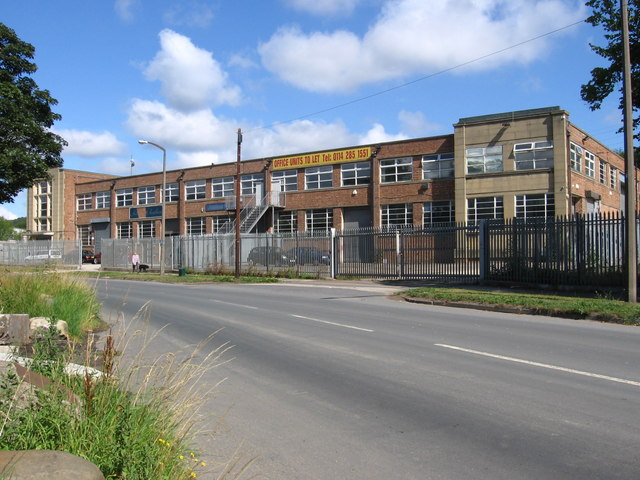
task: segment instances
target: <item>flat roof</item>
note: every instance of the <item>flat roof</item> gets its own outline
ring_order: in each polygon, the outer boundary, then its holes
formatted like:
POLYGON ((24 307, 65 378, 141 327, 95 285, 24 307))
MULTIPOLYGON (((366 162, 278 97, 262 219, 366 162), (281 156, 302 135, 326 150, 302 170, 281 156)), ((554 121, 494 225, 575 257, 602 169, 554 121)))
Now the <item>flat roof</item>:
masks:
POLYGON ((474 123, 507 120, 516 118, 554 113, 558 113, 562 109, 558 106, 549 107, 539 108, 492 114, 477 116, 461 118, 460 117, 459 124, 474 123))

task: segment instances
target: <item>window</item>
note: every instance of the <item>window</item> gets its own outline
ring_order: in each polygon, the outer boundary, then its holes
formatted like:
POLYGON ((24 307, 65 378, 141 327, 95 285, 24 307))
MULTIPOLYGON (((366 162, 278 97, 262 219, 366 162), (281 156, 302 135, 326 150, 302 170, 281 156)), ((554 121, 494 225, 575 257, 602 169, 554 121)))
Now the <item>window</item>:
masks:
POLYGON ((223 227, 227 232, 230 227, 231 222, 233 222, 234 217, 229 215, 220 215, 212 217, 212 232, 218 234, 223 227))
POLYGON ((212 179, 212 197, 216 198, 229 197, 234 196, 234 176, 227 176, 229 177, 216 178, 212 179))
POLYGON ((422 165, 423 179, 453 178, 454 174, 454 153, 445 153, 443 154, 426 155, 422 157, 422 165))
POLYGON ((609 185, 611 189, 615 190, 617 187, 617 178, 618 170, 612 167, 610 167, 610 174, 609 185))
POLYGON ((313 210, 306 210, 306 231, 326 231, 330 229, 333 225, 333 213, 332 209, 317 209, 313 210))
POLYGON ((428 226, 439 223, 449 223, 455 221, 455 208, 454 201, 435 201, 431 202, 425 202, 423 205, 423 225, 428 226))
POLYGON ((262 186, 264 183, 264 174, 250 174, 248 175, 243 175, 241 178, 241 195, 253 195, 257 193, 257 189, 258 185, 262 186))
POLYGON ((276 171, 271 174, 271 179, 272 191, 297 191, 298 187, 297 170, 284 170, 282 171, 276 171), (274 186, 280 184, 280 189, 276 190, 274 186))
POLYGON ((360 162, 358 163, 343 164, 341 167, 341 180, 342 186, 348 186, 367 185, 370 183, 371 173, 371 166, 370 162, 360 162))
POLYGON ((469 148, 466 150, 467 172, 469 174, 476 174, 502 172, 503 170, 503 163, 502 146, 492 146, 490 147, 483 147, 469 148))
POLYGON ((205 232, 205 221, 204 217, 194 217, 186 219, 187 235, 203 235, 205 232))
POLYGON ((120 223, 117 223, 116 228, 117 232, 117 238, 132 238, 132 224, 129 222, 124 222, 120 223))
MULTIPOLYGON (((77 196, 77 210, 79 211, 84 210, 88 210, 92 208, 92 195, 93 194, 90 193, 86 194, 82 194, 77 196)), ((41 216, 45 216, 42 213, 41 211, 41 215, 41 216)))
POLYGON ((281 211, 277 213, 275 229, 277 233, 292 233, 297 231, 297 211, 281 211))
POLYGON ((79 226, 78 227, 78 238, 80 239, 82 247, 86 247, 91 246, 91 230, 89 225, 81 225, 79 226))
MULTIPOLYGON (((133 204, 133 189, 121 189, 116 191, 116 203, 117 207, 121 207, 130 206, 133 204)), ((129 237, 122 237, 125 238, 131 238, 129 237)))
POLYGON ((553 143, 548 141, 538 141, 516 144, 514 145, 515 167, 516 170, 523 170, 540 169, 553 168, 553 143))
POLYGON ((156 186, 142 186, 138 188, 138 205, 143 205, 152 204, 156 203, 155 199, 156 191, 156 186))
POLYGON ((151 238, 155 236, 155 221, 142 221, 138 223, 138 234, 139 238, 151 238))
POLYGON ((333 166, 327 166, 305 168, 305 189, 310 190, 312 189, 329 188, 333 187, 333 166))
POLYGON ((179 199, 179 187, 178 183, 166 183, 165 198, 165 202, 168 203, 177 202, 179 199))
POLYGON ((46 182, 39 182, 36 186, 36 192, 39 194, 48 194, 50 189, 49 183, 45 181, 46 182))
POLYGON ((108 191, 102 191, 96 193, 96 208, 99 209, 105 209, 110 208, 111 204, 111 193, 108 191))
POLYGON ((382 206, 382 226, 390 226, 413 225, 412 204, 391 204, 382 206))
POLYGON ((481 220, 489 220, 502 219, 504 218, 503 197, 483 197, 481 198, 472 198, 467 200, 467 222, 473 224, 477 223, 481 220))
POLYGON ((582 164, 583 148, 573 143, 570 143, 570 163, 571 169, 577 172, 582 173, 582 164))
POLYGON ((186 200, 197 200, 206 198, 206 180, 197 180, 193 181, 185 182, 186 194, 186 200))
POLYGON ((585 169, 585 175, 592 178, 595 178, 595 155, 585 149, 584 153, 585 169))
POLYGON ((600 159, 599 166, 599 182, 602 184, 606 184, 607 178, 607 173, 606 175, 607 168, 607 164, 601 160, 600 159))
POLYGON ((380 174, 381 176, 380 183, 390 183, 406 181, 412 181, 413 158, 409 157, 405 158, 385 159, 380 161, 380 174))
POLYGON ((37 201, 38 215, 40 217, 51 217, 50 207, 49 196, 45 194, 46 195, 41 195, 37 197, 37 201))
POLYGON ((554 194, 528 194, 526 195, 518 195, 515 197, 516 203, 516 218, 552 217, 555 215, 554 198, 554 194))
POLYGON ((43 232, 47 232, 51 230, 50 221, 51 220, 47 218, 43 218, 36 221, 37 223, 37 231, 43 232))

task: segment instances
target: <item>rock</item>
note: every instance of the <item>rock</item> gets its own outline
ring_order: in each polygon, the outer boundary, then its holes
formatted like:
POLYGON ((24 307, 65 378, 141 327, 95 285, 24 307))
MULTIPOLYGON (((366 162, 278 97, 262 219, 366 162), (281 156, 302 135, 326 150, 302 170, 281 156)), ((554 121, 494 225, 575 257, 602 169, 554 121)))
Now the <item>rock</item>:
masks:
POLYGON ((66 452, 47 450, 28 450, 26 451, 0 451, 0 478, 8 480, 66 480, 70 479, 79 480, 104 480, 104 476, 97 466, 85 459, 66 452))
MULTIPOLYGON (((30 337, 34 338, 38 330, 49 330, 51 323, 51 319, 48 317, 32 317, 30 320, 30 337)), ((61 336, 69 340, 69 335, 68 326, 67 322, 63 320, 58 320, 55 324, 55 328, 59 331, 61 336)))

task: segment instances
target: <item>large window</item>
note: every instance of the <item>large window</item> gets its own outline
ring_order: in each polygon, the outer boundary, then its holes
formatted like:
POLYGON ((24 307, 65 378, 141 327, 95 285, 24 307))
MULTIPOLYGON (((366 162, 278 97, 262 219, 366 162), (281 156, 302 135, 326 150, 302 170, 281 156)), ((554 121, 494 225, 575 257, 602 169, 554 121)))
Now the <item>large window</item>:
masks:
POLYGON ((435 201, 431 202, 425 202, 423 205, 423 225, 428 226, 439 223, 449 223, 455 221, 455 210, 454 201, 435 201))
POLYGON ((472 198, 467 200, 467 222, 473 225, 481 220, 490 220, 503 219, 504 217, 503 197, 483 197, 481 198, 472 198))
POLYGON ((132 238, 132 223, 130 222, 124 222, 120 223, 117 223, 116 228, 117 239, 118 238, 122 239, 127 238, 132 238))
POLYGON ((549 141, 540 141, 536 142, 519 143, 514 145, 515 165, 515 170, 545 169, 548 168, 553 168, 553 143, 549 141))
POLYGON ((599 181, 602 185, 607 183, 607 163, 601 160, 599 162, 599 181))
POLYGON ((333 213, 332 209, 324 209, 306 210, 306 231, 328 231, 333 225, 333 213))
POLYGON ((229 197, 234 196, 234 176, 227 176, 229 177, 216 178, 212 179, 212 197, 216 198, 229 197))
POLYGON ((137 200, 138 205, 144 205, 157 203, 156 202, 155 198, 156 194, 156 186, 142 186, 138 188, 138 202, 137 200))
POLYGON ((385 159, 380 161, 380 183, 390 183, 406 181, 412 181, 413 163, 413 159, 410 157, 403 158, 385 159))
MULTIPOLYGON (((83 210, 87 210, 92 208, 92 195, 93 194, 90 193, 86 194, 82 194, 77 196, 77 209, 78 211, 83 210)), ((40 215, 43 216, 45 215, 40 215)))
POLYGON ((502 146, 481 147, 469 148, 466 150, 467 172, 469 174, 476 174, 502 172, 503 170, 503 161, 502 146))
POLYGON ((111 204, 111 191, 101 191, 96 193, 96 209, 105 209, 110 208, 111 204))
POLYGON ((382 216, 382 226, 392 226, 413 225, 412 204, 390 204, 388 205, 383 205, 381 210, 382 216))
MULTIPOLYGON (((116 203, 117 207, 122 207, 131 206, 133 203, 133 189, 121 189, 116 191, 116 203)), ((129 237, 122 237, 125 238, 131 238, 129 237)))
POLYGON ((186 219, 186 231, 187 235, 203 235, 205 232, 205 217, 192 217, 186 219))
POLYGON ((371 173, 371 166, 370 162, 359 162, 357 163, 342 164, 341 169, 341 180, 342 186, 349 186, 366 185, 370 183, 371 173))
POLYGON ((584 154, 585 175, 592 178, 595 178, 595 155, 585 149, 584 154))
POLYGON ((617 187, 618 170, 610 166, 610 173, 609 178, 610 176, 609 183, 609 187, 614 191, 617 187))
MULTIPOLYGON (((230 227, 234 217, 230 215, 218 215, 212 217, 212 233, 219 233, 221 229, 230 227)), ((228 229, 227 232, 228 234, 228 229)))
POLYGON ((49 200, 49 195, 43 194, 36 197, 37 202, 38 214, 39 217, 51 217, 51 204, 49 200))
POLYGON ((570 165, 573 170, 580 173, 582 172, 582 166, 583 148, 573 143, 570 143, 570 165))
POLYGON ((422 157, 422 165, 423 179, 425 180, 429 179, 450 178, 454 176, 454 153, 444 153, 440 154, 426 155, 422 157))
POLYGON ((198 200, 206 198, 206 180, 193 180, 185 183, 186 196, 186 200, 198 200))
POLYGON ((271 173, 271 183, 273 191, 297 191, 298 187, 297 170, 283 170, 271 173), (275 187, 279 185, 279 190, 275 187))
POLYGON ((305 168, 305 189, 310 190, 314 189, 329 188, 333 187, 333 166, 330 165, 326 166, 305 168))
POLYGON ((51 230, 51 222, 49 218, 42 218, 37 220, 36 221, 36 225, 37 231, 42 232, 47 232, 51 230))
POLYGON ((155 236, 155 221, 151 220, 152 221, 142 221, 138 223, 138 238, 151 238, 155 236))
POLYGON ((178 183, 168 183, 167 185, 166 183, 165 197, 165 201, 166 203, 177 202, 179 199, 179 187, 178 183))
POLYGON ((547 194, 534 194, 518 195, 515 197, 516 203, 516 218, 552 217, 555 215, 554 198, 554 194, 547 194))
MULTIPOLYGON (((253 195, 257 193, 258 186, 264 185, 264 174, 252 174, 242 175, 241 180, 241 195, 253 195)), ((264 195, 264 192, 261 193, 264 195)))
POLYGON ((297 231, 297 211, 281 211, 277 213, 275 228, 276 232, 281 233, 292 233, 297 231))

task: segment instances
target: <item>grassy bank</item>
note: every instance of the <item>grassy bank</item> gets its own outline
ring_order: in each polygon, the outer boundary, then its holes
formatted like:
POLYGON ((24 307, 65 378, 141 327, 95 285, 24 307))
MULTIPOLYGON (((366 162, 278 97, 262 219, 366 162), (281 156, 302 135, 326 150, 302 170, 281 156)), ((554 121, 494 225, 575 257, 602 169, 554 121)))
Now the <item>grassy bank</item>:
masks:
POLYGON ((518 307, 534 313, 582 318, 589 318, 597 320, 617 322, 633 325, 640 325, 640 305, 603 297, 590 298, 533 293, 523 293, 507 291, 475 289, 425 287, 408 290, 400 293, 408 297, 447 303, 465 303, 512 307, 518 307))

